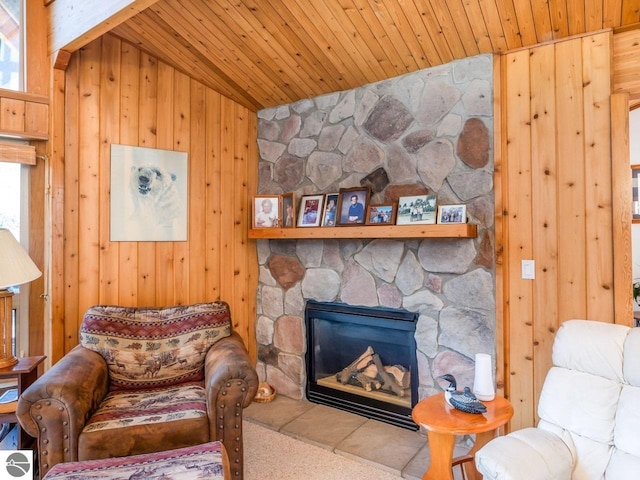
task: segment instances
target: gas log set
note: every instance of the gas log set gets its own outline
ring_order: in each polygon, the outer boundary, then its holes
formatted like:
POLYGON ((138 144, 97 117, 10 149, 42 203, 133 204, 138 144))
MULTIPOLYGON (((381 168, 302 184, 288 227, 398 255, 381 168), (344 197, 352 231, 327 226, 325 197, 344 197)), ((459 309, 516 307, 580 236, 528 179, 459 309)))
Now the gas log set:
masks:
POLYGON ((409 370, 401 365, 392 365, 384 366, 379 356, 370 345, 366 350, 353 362, 336 374, 337 381, 344 385, 348 384, 363 388, 366 392, 381 391, 394 394, 399 397, 410 395, 411 380, 409 370))

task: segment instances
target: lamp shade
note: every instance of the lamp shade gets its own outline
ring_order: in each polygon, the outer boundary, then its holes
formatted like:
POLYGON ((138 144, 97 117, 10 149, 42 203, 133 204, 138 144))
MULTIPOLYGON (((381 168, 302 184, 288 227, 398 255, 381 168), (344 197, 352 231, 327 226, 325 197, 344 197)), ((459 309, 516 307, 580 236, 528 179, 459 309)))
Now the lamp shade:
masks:
POLYGON ((27 283, 41 276, 42 274, 33 262, 27 253, 18 242, 10 231, 2 228, 0 231, 0 289, 27 283))

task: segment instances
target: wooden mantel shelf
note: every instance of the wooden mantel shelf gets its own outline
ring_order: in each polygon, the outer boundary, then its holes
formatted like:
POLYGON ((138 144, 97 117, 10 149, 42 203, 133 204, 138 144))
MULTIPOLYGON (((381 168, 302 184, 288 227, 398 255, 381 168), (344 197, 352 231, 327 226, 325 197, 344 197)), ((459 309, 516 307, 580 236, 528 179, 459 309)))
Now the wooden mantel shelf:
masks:
POLYGON ((376 238, 475 238, 477 234, 477 224, 461 224, 447 225, 435 224, 433 225, 367 226, 360 226, 350 227, 346 226, 326 227, 276 228, 266 228, 250 229, 248 235, 250 239, 338 239, 361 238, 369 239, 376 238))

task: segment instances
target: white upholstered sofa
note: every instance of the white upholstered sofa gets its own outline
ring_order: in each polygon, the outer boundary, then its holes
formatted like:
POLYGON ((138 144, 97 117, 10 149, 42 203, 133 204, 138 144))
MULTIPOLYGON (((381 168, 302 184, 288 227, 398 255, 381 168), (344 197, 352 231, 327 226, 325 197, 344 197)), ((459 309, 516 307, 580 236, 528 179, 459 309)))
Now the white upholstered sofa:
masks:
POLYGON ((477 452, 475 458, 476 466, 485 479, 526 480, 618 480, 640 478, 640 329, 586 320, 570 320, 563 323, 554 340, 552 359, 553 365, 545 380, 538 405, 539 423, 537 428, 526 428, 494 439, 477 452))

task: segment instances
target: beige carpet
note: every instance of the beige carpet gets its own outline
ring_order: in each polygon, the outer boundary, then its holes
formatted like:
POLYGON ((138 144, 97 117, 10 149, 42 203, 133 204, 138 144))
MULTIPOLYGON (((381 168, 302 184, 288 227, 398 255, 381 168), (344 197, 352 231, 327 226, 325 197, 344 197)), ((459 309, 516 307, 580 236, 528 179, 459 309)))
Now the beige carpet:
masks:
POLYGON ((367 464, 347 458, 335 453, 293 438, 250 422, 244 421, 243 428, 245 463, 245 480, 354 480, 358 479, 377 480, 399 480, 403 478, 391 473, 367 464))

